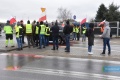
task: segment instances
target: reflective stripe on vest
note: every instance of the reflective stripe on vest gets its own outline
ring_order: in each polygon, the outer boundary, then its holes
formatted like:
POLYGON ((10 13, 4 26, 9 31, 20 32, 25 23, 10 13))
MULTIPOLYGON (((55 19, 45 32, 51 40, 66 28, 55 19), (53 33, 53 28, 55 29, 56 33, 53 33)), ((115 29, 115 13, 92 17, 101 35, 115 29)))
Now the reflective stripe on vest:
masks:
POLYGON ((41 25, 40 24, 41 28, 40 34, 45 34, 45 30, 46 26, 45 25, 41 25))
POLYGON ((35 34, 38 34, 38 29, 39 29, 37 25, 36 28, 35 34))
POLYGON ((32 33, 32 25, 30 24, 26 24, 26 33, 32 33))
POLYGON ((6 34, 12 34, 13 33, 12 28, 11 26, 4 26, 4 30, 6 34))

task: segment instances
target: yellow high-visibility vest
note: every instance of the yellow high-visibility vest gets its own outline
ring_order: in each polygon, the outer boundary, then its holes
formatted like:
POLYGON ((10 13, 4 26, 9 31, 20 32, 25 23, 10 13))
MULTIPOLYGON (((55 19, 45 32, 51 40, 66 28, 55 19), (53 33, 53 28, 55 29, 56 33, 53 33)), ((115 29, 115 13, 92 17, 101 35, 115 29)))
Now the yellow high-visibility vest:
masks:
POLYGON ((39 27, 37 25, 36 28, 35 34, 38 34, 38 31, 39 27))
POLYGON ((40 34, 45 34, 45 32, 46 26, 44 25, 40 25, 41 27, 40 34))
POLYGON ((46 30, 45 35, 49 36, 51 34, 46 32, 51 30, 50 29, 49 27, 48 27, 46 27, 46 28, 45 32, 46 30))
POLYGON ((26 33, 32 33, 32 25, 30 24, 26 24, 26 33))
POLYGON ((84 34, 86 33, 86 28, 82 28, 85 29, 81 32, 84 34))
POLYGON ((13 34, 13 32, 12 27, 8 25, 9 26, 4 26, 5 35, 6 34, 13 34))

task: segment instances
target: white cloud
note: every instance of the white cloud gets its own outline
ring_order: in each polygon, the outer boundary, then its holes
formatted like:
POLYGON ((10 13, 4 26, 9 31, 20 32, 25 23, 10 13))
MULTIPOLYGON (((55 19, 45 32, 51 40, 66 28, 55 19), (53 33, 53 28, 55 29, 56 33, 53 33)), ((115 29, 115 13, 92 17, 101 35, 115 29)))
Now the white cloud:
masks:
POLYGON ((43 7, 44 7, 48 10, 46 10, 47 14, 47 19, 50 20, 55 20, 57 16, 57 9, 61 7, 66 8, 72 12, 72 13, 74 13, 72 14, 77 16, 77 20, 79 20, 79 21, 86 17, 88 18, 86 19, 90 19, 95 17, 96 13, 97 10, 101 3, 105 4, 106 8, 107 7, 113 2, 114 2, 114 4, 119 6, 120 3, 119 0, 1 0, 0 5, 1 9, 0 7, 0 21, 8 19, 11 16, 16 16, 18 20, 23 19, 27 20, 28 18, 32 20, 38 20, 40 16, 41 12, 40 8, 43 7))

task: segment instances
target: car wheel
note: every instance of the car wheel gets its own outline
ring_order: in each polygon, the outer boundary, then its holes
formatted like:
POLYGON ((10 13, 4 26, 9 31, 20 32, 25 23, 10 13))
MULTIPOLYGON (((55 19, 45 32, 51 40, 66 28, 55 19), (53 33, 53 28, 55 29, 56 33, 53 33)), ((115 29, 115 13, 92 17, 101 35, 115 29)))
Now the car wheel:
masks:
POLYGON ((62 44, 62 38, 60 37, 58 37, 58 43, 61 44, 62 44))

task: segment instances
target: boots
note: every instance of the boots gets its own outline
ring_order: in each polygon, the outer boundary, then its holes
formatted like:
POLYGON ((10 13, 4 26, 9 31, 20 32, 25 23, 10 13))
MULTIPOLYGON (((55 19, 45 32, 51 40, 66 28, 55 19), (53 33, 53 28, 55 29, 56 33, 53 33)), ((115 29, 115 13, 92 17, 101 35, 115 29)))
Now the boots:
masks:
POLYGON ((103 50, 103 52, 99 55, 105 56, 105 50, 103 50))

